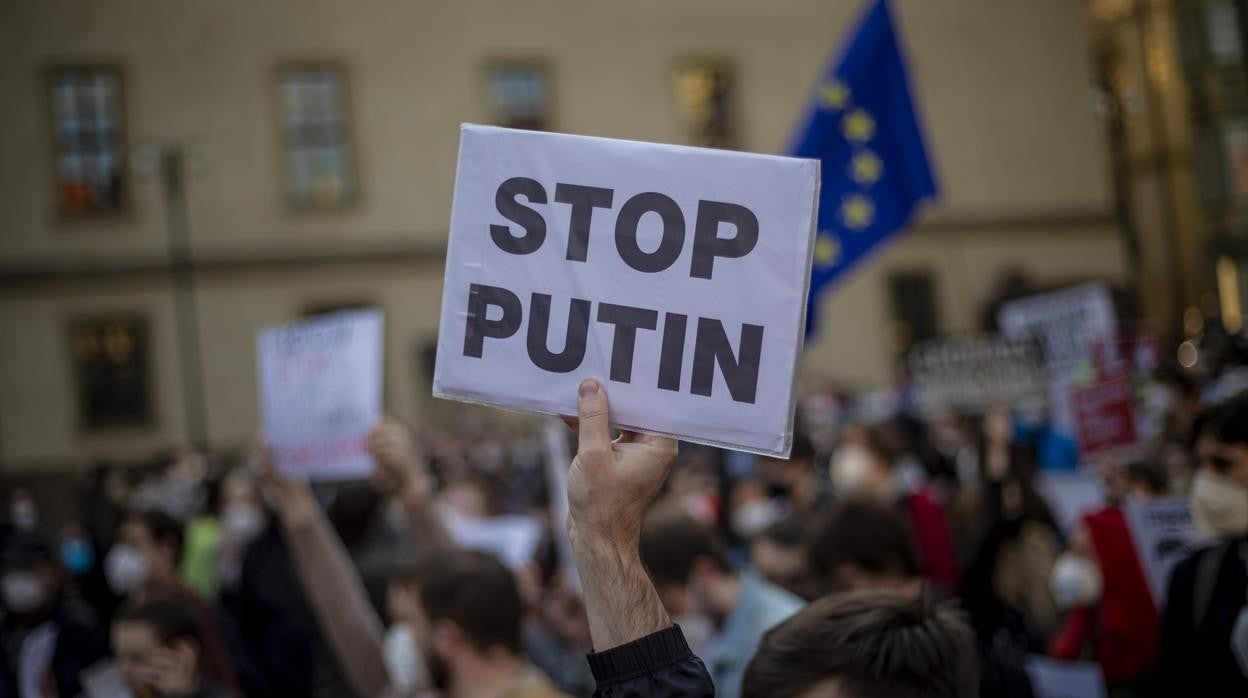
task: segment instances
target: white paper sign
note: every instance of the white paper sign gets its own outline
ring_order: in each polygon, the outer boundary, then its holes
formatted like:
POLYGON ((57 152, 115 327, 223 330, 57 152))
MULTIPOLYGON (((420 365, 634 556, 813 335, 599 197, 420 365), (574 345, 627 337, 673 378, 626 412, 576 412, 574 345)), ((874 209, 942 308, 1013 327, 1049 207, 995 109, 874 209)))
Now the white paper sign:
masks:
POLYGON ((1041 471, 1037 477, 1037 488, 1050 508, 1057 523, 1063 532, 1069 534, 1084 516, 1104 508, 1106 500, 1106 495, 1100 479, 1094 472, 1084 470, 1072 472, 1052 471, 1041 471))
POLYGON ((348 479, 368 477, 375 466, 367 451, 367 433, 380 420, 383 351, 382 338, 383 317, 379 311, 352 311, 329 315, 287 326, 262 329, 257 338, 261 408, 266 442, 272 453, 279 474, 318 479, 348 479))
POLYGON ((1104 698, 1107 693, 1100 666, 1092 662, 1074 662, 1060 661, 1038 656, 1032 656, 1027 659, 1026 669, 1031 681, 1033 691, 1036 698, 1104 698))
POLYGON ((801 348, 818 190, 818 161, 468 125, 462 128, 433 392, 440 397, 562 415, 576 414, 577 385, 585 377, 599 378, 609 393, 613 422, 624 427, 766 454, 787 456, 791 441, 795 376, 801 348))
POLYGON ((449 535, 458 547, 487 553, 494 556, 512 570, 518 570, 533 561, 543 530, 541 522, 533 516, 511 515, 482 518, 473 518, 460 515, 449 509, 445 509, 442 518, 449 535))
POLYGON ((1053 426, 1071 439, 1075 438, 1073 413, 1070 394, 1078 363, 1090 361, 1092 346, 1102 341, 1112 343, 1117 334, 1117 319, 1109 290, 1104 284, 1092 283, 1073 287, 1046 294, 1028 297, 1006 303, 999 309, 998 322, 1003 336, 1014 339, 1036 338, 1042 343, 1052 382, 1050 393, 1053 426))
POLYGON ((1200 547, 1204 541, 1197 530, 1191 516, 1189 500, 1183 497, 1167 497, 1150 499, 1131 498, 1125 503, 1124 512, 1138 557, 1158 607, 1164 606, 1167 597, 1169 578, 1175 565, 1200 547))

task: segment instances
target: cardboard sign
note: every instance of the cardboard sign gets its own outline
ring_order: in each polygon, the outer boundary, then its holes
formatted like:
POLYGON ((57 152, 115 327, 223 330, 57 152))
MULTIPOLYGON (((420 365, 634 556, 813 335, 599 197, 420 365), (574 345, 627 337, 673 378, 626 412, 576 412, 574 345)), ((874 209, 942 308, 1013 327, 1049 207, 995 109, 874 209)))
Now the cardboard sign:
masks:
POLYGON ((367 451, 367 432, 380 420, 383 352, 382 339, 383 317, 379 311, 356 311, 333 314, 291 325, 260 330, 257 341, 261 408, 265 438, 281 475, 319 479, 350 479, 368 477, 375 466, 367 451))
POLYGON ((931 340, 919 343, 910 353, 908 362, 914 381, 914 399, 921 410, 928 411, 941 408, 981 411, 994 402, 1010 405, 1024 399, 1045 395, 1049 382, 1043 355, 1037 342, 1029 340, 1012 340, 993 335, 977 335, 931 340))
POLYGON ((1105 698, 1106 688, 1102 672, 1098 664, 1091 662, 1077 662, 1061 661, 1035 655, 1028 657, 1025 667, 1031 681, 1033 692, 1036 698, 1105 698))
POLYGON ((1131 378, 1124 373, 1105 380, 1084 386, 1074 386, 1071 400, 1074 411, 1074 418, 1080 451, 1086 458, 1122 451, 1135 445, 1138 439, 1135 415, 1134 392, 1131 378))
POLYGON ((575 415, 578 383, 589 376, 605 384, 616 425, 770 455, 787 456, 791 445, 796 371, 801 350, 818 189, 818 161, 468 125, 462 128, 433 391, 435 396, 553 414, 575 415))
POLYGON ((1148 499, 1131 498, 1125 504, 1124 511, 1136 552, 1158 607, 1164 606, 1168 592, 1169 579, 1175 565, 1200 547, 1205 541, 1197 530, 1191 516, 1189 500, 1182 496, 1148 499))

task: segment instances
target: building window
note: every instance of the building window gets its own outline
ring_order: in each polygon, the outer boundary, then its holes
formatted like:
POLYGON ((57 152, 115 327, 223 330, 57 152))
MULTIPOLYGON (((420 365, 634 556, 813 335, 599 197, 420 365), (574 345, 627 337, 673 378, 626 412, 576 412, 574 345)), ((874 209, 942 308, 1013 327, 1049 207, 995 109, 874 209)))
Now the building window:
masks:
POLYGON ((933 339, 938 336, 939 324, 936 302, 934 276, 927 271, 909 271, 892 274, 888 280, 889 295, 893 321, 890 323, 888 341, 891 348, 899 354, 904 353, 916 342, 933 339))
POLYGON ((65 66, 50 69, 47 82, 57 208, 65 215, 121 212, 126 206, 124 108, 122 74, 120 68, 107 66, 65 66))
POLYGON ((78 392, 80 426, 89 429, 148 425, 152 420, 148 375, 149 355, 149 340, 147 324, 144 319, 132 316, 83 319, 70 324, 69 337, 78 392))
POLYGON ((284 143, 289 199, 295 207, 305 209, 332 209, 341 207, 353 201, 358 191, 349 121, 347 76, 345 68, 334 64, 296 63, 279 67, 279 83, 282 133, 284 143))
POLYGON ((539 61, 508 61, 495 61, 487 67, 487 87, 493 123, 504 127, 534 130, 547 130, 550 126, 550 80, 548 68, 539 61))
POLYGON ((733 148, 737 146, 734 121, 732 113, 734 74, 730 65, 718 60, 686 60, 677 64, 673 72, 673 88, 679 124, 685 141, 694 146, 721 148, 733 148))

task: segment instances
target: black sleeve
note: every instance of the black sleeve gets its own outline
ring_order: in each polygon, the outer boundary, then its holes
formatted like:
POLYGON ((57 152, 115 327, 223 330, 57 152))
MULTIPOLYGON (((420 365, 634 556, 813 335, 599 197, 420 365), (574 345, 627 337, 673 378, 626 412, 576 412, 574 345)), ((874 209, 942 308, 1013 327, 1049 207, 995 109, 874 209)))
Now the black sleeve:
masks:
POLYGON ((1182 695, 1194 669, 1192 653, 1195 645, 1193 597, 1197 564, 1202 554, 1198 553, 1177 564, 1171 575, 1167 601, 1161 617, 1158 691, 1153 695, 1182 695))
POLYGON ((691 652, 679 626, 672 626, 624 645, 599 653, 589 653, 588 661, 597 684, 594 698, 659 698, 714 697, 714 689, 711 679, 702 661, 691 652))

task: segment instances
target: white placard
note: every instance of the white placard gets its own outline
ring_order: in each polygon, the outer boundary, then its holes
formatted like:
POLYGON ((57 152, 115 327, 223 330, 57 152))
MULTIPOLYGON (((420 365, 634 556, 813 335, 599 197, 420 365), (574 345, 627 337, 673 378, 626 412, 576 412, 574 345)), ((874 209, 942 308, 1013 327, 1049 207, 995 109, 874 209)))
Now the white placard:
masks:
POLYGON ((1032 688, 1036 698, 1104 698, 1106 694, 1106 687, 1100 666, 1093 662, 1075 662, 1061 661, 1034 655, 1027 658, 1026 670, 1031 680, 1032 688))
POLYGON ((1174 566, 1201 546, 1204 541, 1197 530, 1191 516, 1189 499, 1182 497, 1147 498, 1129 498, 1123 508, 1138 558, 1148 581, 1153 597, 1159 608, 1164 606, 1167 597, 1169 578, 1174 566))
POLYGON ((1043 471, 1037 474, 1037 489, 1049 506, 1057 523, 1063 532, 1070 534, 1083 516, 1100 510, 1105 507, 1106 495, 1100 479, 1095 473, 1089 470, 1071 472, 1055 471, 1043 471))
POLYGON ((541 522, 535 516, 511 515, 482 518, 474 518, 461 515, 450 509, 445 509, 442 518, 449 535, 458 547, 487 553, 494 556, 512 570, 519 570, 529 563, 533 562, 543 529, 541 522))
POLYGON ((577 386, 586 376, 600 379, 610 396, 613 422, 620 426, 760 453, 787 456, 791 443, 795 379, 802 343, 818 191, 818 161, 467 125, 462 128, 433 391, 435 396, 553 414, 575 415, 577 386))
POLYGON ((350 479, 368 477, 375 466, 367 451, 367 433, 381 419, 381 399, 383 350, 382 339, 383 317, 379 311, 368 310, 337 313, 282 327, 264 328, 257 336, 261 410, 265 437, 279 474, 316 479, 350 479))

